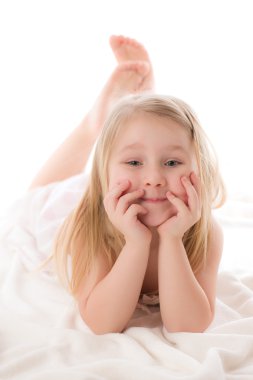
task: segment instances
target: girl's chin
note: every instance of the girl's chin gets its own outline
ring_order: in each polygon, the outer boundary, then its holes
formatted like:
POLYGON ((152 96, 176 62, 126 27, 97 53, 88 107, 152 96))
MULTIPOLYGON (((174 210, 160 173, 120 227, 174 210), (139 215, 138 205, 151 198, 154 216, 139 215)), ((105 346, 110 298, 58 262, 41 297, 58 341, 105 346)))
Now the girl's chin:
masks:
POLYGON ((139 220, 148 227, 157 227, 164 223, 169 217, 168 215, 162 216, 157 216, 146 214, 147 215, 143 215, 139 216, 139 220))

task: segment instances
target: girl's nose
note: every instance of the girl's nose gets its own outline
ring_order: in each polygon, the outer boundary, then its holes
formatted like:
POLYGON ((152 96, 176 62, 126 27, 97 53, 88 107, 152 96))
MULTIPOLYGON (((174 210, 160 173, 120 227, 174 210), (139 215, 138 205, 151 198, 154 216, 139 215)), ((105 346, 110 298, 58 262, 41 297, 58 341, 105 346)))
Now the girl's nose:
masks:
POLYGON ((165 177, 164 176, 159 169, 152 169, 154 170, 149 170, 148 173, 146 173, 144 180, 144 185, 148 187, 149 186, 157 187, 161 187, 165 185, 166 181, 165 177))

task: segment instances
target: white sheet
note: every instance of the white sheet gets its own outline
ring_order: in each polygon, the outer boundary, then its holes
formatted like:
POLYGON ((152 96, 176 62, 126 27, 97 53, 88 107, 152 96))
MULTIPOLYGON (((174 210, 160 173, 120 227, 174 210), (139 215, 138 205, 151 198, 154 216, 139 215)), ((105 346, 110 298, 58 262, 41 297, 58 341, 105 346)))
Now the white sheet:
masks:
MULTIPOLYGON (((132 380, 189 379, 218 380, 227 379, 236 380, 253 379, 253 267, 244 272, 226 271, 226 259, 222 265, 218 278, 216 317, 204 334, 186 333, 168 333, 162 327, 159 312, 155 312, 149 315, 139 311, 134 315, 127 330, 122 334, 94 335, 81 319, 73 299, 60 285, 50 269, 37 272, 32 271, 50 252, 53 237, 62 220, 78 201, 85 186, 85 174, 57 184, 53 184, 29 193, 15 203, 2 220, 0 251, 0 379, 35 380, 58 379, 65 380, 93 379, 132 380)), ((232 252, 233 249, 242 247, 241 236, 247 249, 252 252, 250 245, 253 225, 252 203, 248 199, 245 213, 245 200, 240 200, 241 206, 236 205, 237 209, 233 208, 234 201, 229 203, 218 216, 224 225, 225 237, 236 238, 231 244, 225 244, 225 258, 235 253, 235 257, 243 257, 243 251, 232 252)))

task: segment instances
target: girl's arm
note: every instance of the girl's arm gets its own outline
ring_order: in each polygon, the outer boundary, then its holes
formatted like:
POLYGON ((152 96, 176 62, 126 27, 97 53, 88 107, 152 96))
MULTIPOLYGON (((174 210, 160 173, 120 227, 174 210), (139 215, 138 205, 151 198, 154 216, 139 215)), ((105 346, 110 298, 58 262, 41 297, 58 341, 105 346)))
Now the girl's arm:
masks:
POLYGON ((160 304, 161 310, 161 314, 166 330, 175 332, 178 331, 201 332, 205 330, 211 322, 214 314, 214 308, 216 289, 216 278, 222 250, 223 242, 222 232, 217 223, 213 219, 208 241, 208 248, 206 264, 200 273, 195 276, 192 270, 182 241, 185 232, 200 219, 202 207, 201 202, 200 180, 193 171, 189 177, 182 177, 181 180, 187 195, 187 202, 185 203, 179 198, 168 192, 167 197, 177 210, 177 214, 166 221, 158 228, 160 239, 158 265, 160 304))
POLYGON ((122 332, 130 319, 136 307, 141 290, 147 266, 149 254, 149 243, 138 241, 134 244, 126 243, 121 252, 112 269, 108 272, 108 265, 102 255, 98 260, 94 269, 85 280, 80 287, 77 299, 81 316, 90 329, 97 334, 112 333, 122 332))
POLYGON ((159 288, 161 315, 165 328, 170 332, 178 332, 182 331, 193 332, 203 332, 211 322, 214 315, 215 303, 217 273, 221 255, 223 243, 223 237, 221 229, 215 221, 213 221, 207 256, 206 267, 195 276, 192 271, 188 258, 181 239, 173 238, 163 239, 160 244, 158 269, 159 273, 159 288))
POLYGON ((121 332, 125 327, 132 315, 138 301, 147 267, 150 249, 152 235, 148 228, 141 223, 138 218, 138 214, 147 212, 141 205, 135 203, 137 199, 143 196, 143 191, 138 190, 127 193, 127 191, 131 185, 129 181, 123 181, 112 188, 104 198, 104 203, 105 209, 110 220, 113 224, 124 236, 126 243, 111 270, 106 269, 105 259, 101 257, 97 265, 97 272, 94 271, 90 274, 89 279, 85 279, 85 287, 81 288, 79 294, 79 306, 81 315, 85 321, 93 331, 99 334, 111 332, 121 332))

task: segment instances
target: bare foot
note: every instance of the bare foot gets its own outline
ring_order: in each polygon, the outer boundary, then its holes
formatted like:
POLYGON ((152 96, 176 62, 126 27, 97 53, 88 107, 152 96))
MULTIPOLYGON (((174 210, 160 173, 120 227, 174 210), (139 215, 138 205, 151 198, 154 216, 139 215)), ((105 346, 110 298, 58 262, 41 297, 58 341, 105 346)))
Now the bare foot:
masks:
POLYGON ((138 61, 126 61, 119 64, 113 72, 103 89, 97 100, 88 115, 90 130, 97 135, 100 131, 106 118, 114 104, 123 97, 127 95, 146 91, 146 78, 150 71, 150 67, 149 63, 143 60, 138 61))
POLYGON ((112 35, 110 38, 110 44, 118 63, 122 63, 128 61, 144 61, 149 64, 150 68, 148 75, 146 75, 145 81, 143 84, 143 90, 154 90, 154 78, 153 71, 150 59, 148 54, 146 50, 142 44, 137 41, 133 39, 122 36, 118 36, 112 35))

